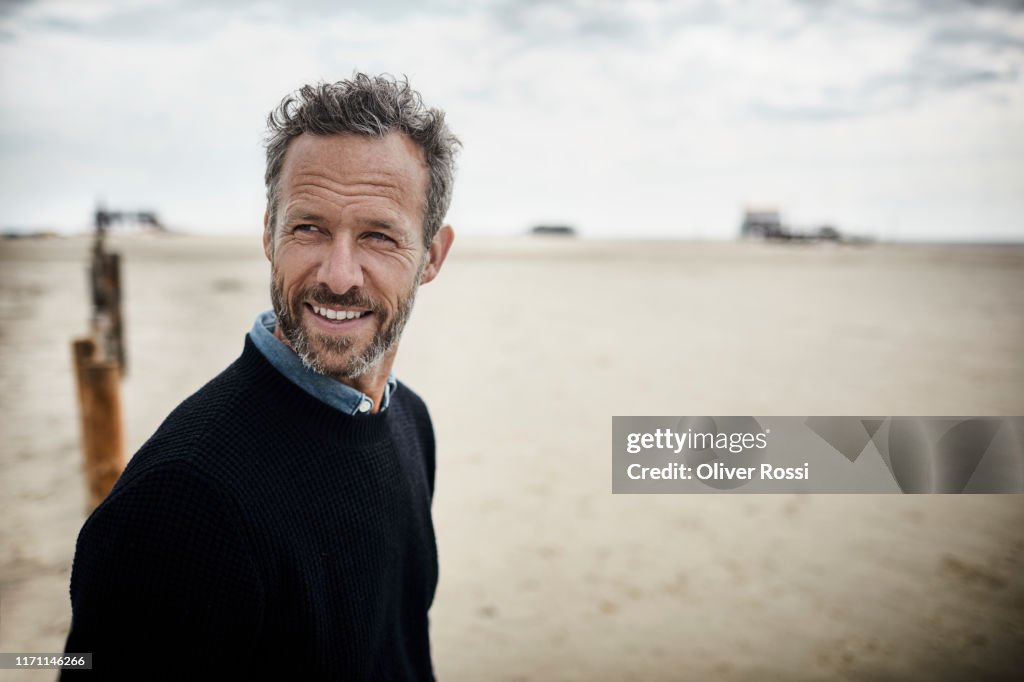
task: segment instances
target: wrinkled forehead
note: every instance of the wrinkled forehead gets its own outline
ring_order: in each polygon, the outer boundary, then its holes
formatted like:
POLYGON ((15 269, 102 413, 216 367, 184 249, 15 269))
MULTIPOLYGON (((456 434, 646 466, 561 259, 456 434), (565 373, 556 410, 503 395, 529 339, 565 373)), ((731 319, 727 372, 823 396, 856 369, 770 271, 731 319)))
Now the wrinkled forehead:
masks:
POLYGON ((309 183, 322 183, 340 188, 379 187, 392 189, 397 197, 416 201, 420 208, 424 207, 429 181, 429 171, 423 150, 404 133, 393 132, 380 138, 354 134, 313 135, 306 132, 292 140, 285 153, 281 176, 281 190, 309 183))

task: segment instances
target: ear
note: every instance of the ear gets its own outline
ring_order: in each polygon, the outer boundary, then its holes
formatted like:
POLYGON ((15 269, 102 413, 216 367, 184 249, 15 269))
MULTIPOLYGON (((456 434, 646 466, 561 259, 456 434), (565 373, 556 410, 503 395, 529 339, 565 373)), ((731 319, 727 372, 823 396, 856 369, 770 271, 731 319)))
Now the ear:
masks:
POLYGON ((428 250, 427 258, 427 262, 420 279, 420 283, 423 284, 430 282, 437 276, 454 240, 454 232, 451 226, 446 223, 438 232, 433 239, 428 250))
POLYGON ((273 239, 269 224, 269 211, 265 211, 263 223, 264 224, 263 241, 264 252, 268 260, 269 261, 273 262, 273 239))

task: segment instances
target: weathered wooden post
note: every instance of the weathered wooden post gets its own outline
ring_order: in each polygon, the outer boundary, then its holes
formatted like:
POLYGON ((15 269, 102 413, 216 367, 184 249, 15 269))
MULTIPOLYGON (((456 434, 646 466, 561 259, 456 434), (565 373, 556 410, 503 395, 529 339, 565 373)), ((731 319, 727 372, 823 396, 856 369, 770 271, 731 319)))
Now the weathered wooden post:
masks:
POLYGON ((83 466, 88 495, 87 512, 95 508, 108 494, 125 466, 125 453, 120 392, 120 382, 125 370, 125 351, 121 310, 120 254, 106 252, 105 246, 106 230, 115 215, 100 209, 96 210, 95 232, 89 274, 93 307, 89 337, 74 340, 72 348, 81 421, 83 466))
POLYGON ((120 391, 121 373, 116 361, 96 358, 97 345, 92 338, 80 338, 73 342, 73 355, 81 418, 83 457, 83 465, 88 495, 87 512, 96 507, 107 495, 125 466, 124 443, 120 391))
POLYGON ((105 240, 107 229, 112 220, 120 215, 100 209, 96 213, 96 227, 90 271, 90 279, 93 304, 92 328, 95 336, 100 344, 98 351, 100 357, 116 361, 122 373, 126 373, 126 356, 123 329, 120 264, 120 254, 107 252, 105 248, 105 240))

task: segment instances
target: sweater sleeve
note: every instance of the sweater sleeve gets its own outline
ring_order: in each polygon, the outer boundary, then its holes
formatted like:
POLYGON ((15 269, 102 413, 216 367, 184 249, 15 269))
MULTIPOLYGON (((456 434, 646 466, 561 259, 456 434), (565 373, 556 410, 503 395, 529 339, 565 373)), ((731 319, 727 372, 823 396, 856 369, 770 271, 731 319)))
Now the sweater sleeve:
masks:
POLYGON ((161 464, 122 482, 85 523, 78 539, 71 581, 72 625, 65 650, 69 653, 93 653, 93 670, 104 679, 240 679, 255 656, 254 645, 262 626, 263 600, 261 584, 248 547, 240 515, 230 500, 183 462, 161 464))

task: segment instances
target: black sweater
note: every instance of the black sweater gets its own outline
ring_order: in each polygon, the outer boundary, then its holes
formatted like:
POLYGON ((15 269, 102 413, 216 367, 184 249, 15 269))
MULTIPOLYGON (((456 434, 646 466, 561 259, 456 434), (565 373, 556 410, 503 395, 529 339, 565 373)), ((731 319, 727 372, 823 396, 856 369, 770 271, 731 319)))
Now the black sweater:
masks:
POLYGON ((310 396, 280 374, 246 338, 242 356, 177 408, 133 458, 111 493, 86 522, 78 539, 71 583, 73 620, 65 651, 93 654, 93 669, 101 679, 249 679, 258 673, 275 680, 432 679, 427 616, 437 581, 436 549, 430 511, 434 471, 434 441, 429 415, 420 397, 400 384, 385 412, 349 417, 310 396))

